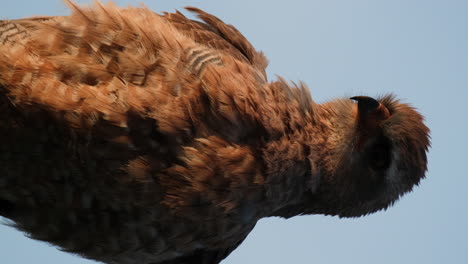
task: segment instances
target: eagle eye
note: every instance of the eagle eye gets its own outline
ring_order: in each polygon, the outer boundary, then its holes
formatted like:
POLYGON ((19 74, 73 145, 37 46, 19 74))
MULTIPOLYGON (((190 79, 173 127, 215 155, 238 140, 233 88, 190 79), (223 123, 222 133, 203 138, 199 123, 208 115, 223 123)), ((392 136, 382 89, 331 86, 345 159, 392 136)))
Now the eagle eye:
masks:
POLYGON ((382 137, 372 146, 369 152, 369 164, 372 169, 377 170, 383 170, 387 169, 390 165, 391 161, 391 145, 387 138, 382 137))

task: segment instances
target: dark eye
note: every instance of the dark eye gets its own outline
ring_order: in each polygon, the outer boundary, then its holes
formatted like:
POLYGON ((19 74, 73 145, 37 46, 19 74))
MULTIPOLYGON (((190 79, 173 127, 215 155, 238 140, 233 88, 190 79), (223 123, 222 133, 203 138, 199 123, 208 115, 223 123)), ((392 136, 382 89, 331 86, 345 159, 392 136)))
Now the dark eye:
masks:
POLYGON ((386 169, 390 166, 391 158, 391 148, 390 144, 388 140, 384 140, 382 139, 371 148, 369 155, 369 160, 371 168, 375 170, 381 170, 386 169))

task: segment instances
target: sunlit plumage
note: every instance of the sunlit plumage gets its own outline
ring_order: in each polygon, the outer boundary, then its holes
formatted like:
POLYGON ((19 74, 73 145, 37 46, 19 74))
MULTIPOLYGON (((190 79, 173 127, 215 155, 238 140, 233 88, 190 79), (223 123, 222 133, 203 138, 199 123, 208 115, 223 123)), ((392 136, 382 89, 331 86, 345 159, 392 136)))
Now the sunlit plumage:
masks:
POLYGON ((266 59, 235 28, 196 8, 190 8, 203 22, 190 20, 180 13, 157 14, 145 8, 119 9, 111 4, 80 8, 69 2, 73 14, 65 17, 38 17, 0 22, 0 215, 11 219, 16 228, 28 233, 33 238, 49 242, 64 250, 107 263, 218 263, 240 244, 261 218, 271 216, 289 217, 301 214, 323 214, 350 217, 365 215, 388 207, 422 179, 426 170, 426 152, 429 145, 429 130, 423 123, 423 117, 411 107, 390 96, 374 99, 363 96, 339 99, 316 105, 304 84, 294 85, 280 79, 271 83, 265 75, 266 59))

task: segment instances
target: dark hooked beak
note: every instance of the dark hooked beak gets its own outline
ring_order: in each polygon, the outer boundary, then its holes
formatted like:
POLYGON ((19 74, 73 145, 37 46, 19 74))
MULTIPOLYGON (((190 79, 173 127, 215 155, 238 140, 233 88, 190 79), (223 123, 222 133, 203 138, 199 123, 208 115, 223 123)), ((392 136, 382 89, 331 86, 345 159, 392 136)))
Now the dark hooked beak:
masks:
POLYGON ((376 111, 379 108, 380 104, 378 101, 370 97, 366 96, 354 96, 349 99, 357 101, 358 105, 358 109, 360 113, 367 113, 376 111))
POLYGON ((357 101, 358 105, 358 118, 360 122, 369 123, 366 121, 370 121, 372 123, 381 123, 379 122, 386 119, 390 117, 390 113, 386 106, 382 104, 376 100, 370 97, 366 96, 356 96, 349 99, 357 101))
POLYGON ((386 106, 382 104, 376 100, 370 97, 364 96, 356 96, 349 99, 357 101, 357 110, 356 123, 360 136, 356 147, 360 150, 364 143, 371 137, 377 134, 380 129, 380 125, 382 122, 390 117, 390 113, 386 106))

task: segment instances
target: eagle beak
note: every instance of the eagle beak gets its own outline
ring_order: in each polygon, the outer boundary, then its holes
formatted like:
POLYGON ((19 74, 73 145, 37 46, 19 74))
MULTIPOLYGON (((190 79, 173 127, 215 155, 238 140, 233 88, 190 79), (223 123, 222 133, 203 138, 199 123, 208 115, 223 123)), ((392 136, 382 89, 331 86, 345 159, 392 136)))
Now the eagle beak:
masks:
POLYGON ((380 103, 376 100, 370 97, 364 96, 354 96, 349 99, 357 101, 358 105, 358 109, 360 113, 368 112, 372 112, 376 110, 377 110, 380 105, 380 103))
POLYGON ((365 96, 354 96, 349 99, 357 101, 357 113, 356 120, 357 128, 359 132, 360 136, 357 144, 359 151, 364 143, 372 136, 377 134, 380 127, 381 122, 389 118, 390 117, 390 113, 386 106, 385 106, 373 98, 365 96))
POLYGON ((358 107, 358 119, 366 123, 370 122, 373 123, 379 123, 384 120, 388 118, 390 114, 389 110, 382 104, 373 98, 366 96, 354 96, 349 99, 357 101, 358 107))

